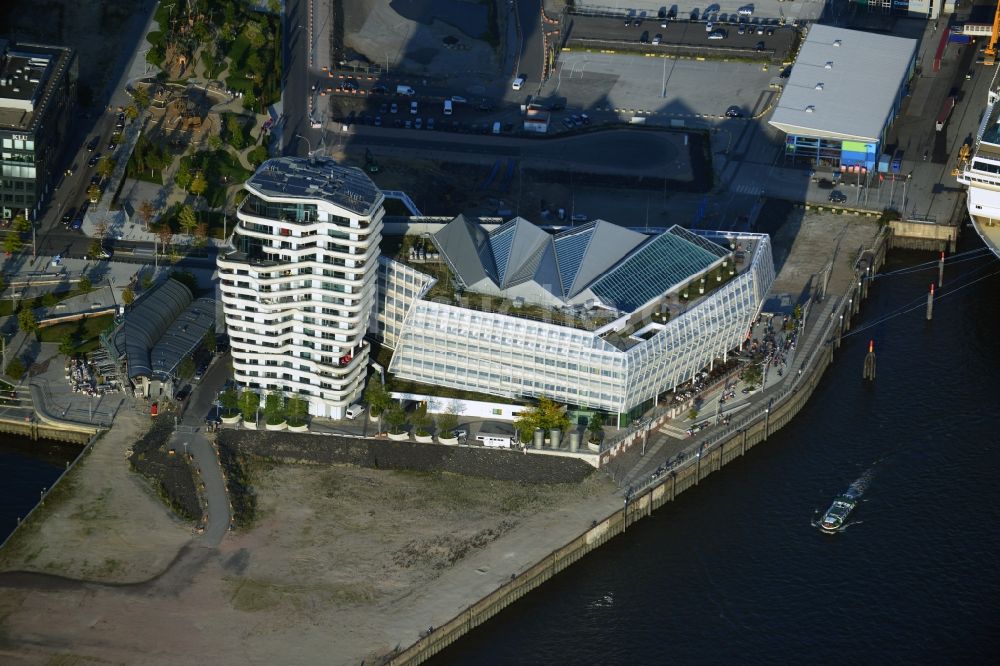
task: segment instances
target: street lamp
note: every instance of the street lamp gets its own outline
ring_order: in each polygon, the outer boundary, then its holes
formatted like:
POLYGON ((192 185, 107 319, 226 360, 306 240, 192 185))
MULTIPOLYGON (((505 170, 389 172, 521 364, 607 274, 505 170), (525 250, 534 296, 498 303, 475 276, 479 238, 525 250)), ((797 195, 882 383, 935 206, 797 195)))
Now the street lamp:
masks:
POLYGON ((311 142, 309 138, 304 136, 301 134, 295 134, 296 138, 300 138, 306 141, 309 150, 308 151, 307 156, 311 157, 312 155, 311 142))

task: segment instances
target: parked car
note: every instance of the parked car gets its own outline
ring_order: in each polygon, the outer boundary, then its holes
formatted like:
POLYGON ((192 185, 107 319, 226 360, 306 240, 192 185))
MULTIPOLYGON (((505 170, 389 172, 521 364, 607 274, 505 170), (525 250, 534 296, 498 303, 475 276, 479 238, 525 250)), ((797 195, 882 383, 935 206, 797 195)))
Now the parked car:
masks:
POLYGON ((95 135, 87 145, 88 152, 93 152, 98 146, 100 142, 100 137, 95 135))
POLYGON ((101 159, 101 153, 97 151, 88 161, 88 167, 95 167, 101 159))
POLYGON ((739 107, 734 105, 729 107, 725 113, 726 118, 739 118, 743 117, 742 111, 739 107))
POLYGON ((174 398, 176 402, 183 402, 189 397, 192 392, 192 388, 190 384, 186 384, 178 391, 174 398))
POLYGON ((76 212, 76 208, 72 207, 61 217, 62 224, 67 227, 72 221, 74 217, 76 212))
POLYGON ((418 117, 415 120, 414 125, 416 129, 421 129, 422 127, 422 118, 418 117))
POLYGON ((512 88, 515 92, 521 90, 526 81, 526 80, 524 75, 519 75, 512 81, 512 88))
POLYGON ((426 125, 426 129, 430 130, 434 130, 435 128, 435 123, 434 118, 428 118, 427 121, 426 125))
POLYGON ((830 193, 829 197, 829 201, 835 203, 846 203, 848 199, 846 195, 838 190, 835 190, 830 193))
POLYGON ((652 42, 653 45, 660 45, 662 40, 662 34, 656 34, 653 39, 652 42))
POLYGON ((410 114, 415 116, 418 112, 418 102, 416 101, 412 101, 410 105, 410 114))
POLYGON ((394 102, 391 104, 390 111, 393 115, 394 114, 398 113, 398 107, 397 103, 394 102))
POLYGON ((374 126, 378 127, 382 126, 383 123, 381 115, 376 115, 373 122, 374 126))

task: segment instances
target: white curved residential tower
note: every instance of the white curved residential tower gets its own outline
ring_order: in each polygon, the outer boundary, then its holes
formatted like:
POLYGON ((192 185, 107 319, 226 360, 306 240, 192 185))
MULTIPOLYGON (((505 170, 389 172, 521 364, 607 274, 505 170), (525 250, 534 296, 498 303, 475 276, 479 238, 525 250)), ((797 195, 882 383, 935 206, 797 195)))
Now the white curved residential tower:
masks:
POLYGON ((264 394, 273 390, 307 399, 310 415, 341 419, 348 405, 360 398, 370 349, 364 340, 376 295, 376 281, 383 212, 383 194, 360 169, 342 166, 330 159, 282 157, 266 161, 245 184, 247 195, 237 211, 238 223, 227 251, 220 254, 217 262, 225 320, 231 343, 235 379, 239 385, 264 394))

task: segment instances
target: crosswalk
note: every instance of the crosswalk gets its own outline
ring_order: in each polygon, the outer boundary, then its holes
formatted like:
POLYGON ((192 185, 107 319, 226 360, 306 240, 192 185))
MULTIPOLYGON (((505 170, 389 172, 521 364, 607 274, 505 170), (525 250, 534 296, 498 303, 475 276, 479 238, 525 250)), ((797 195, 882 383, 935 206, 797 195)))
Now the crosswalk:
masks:
POLYGON ((764 194, 764 188, 756 183, 737 185, 733 190, 734 192, 742 194, 757 196, 764 194))

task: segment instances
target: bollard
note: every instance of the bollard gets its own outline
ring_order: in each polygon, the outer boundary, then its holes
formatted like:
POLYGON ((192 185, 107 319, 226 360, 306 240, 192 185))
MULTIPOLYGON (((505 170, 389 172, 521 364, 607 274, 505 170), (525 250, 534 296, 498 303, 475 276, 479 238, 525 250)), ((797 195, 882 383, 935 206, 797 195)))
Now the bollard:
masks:
POLYGON ((937 285, 940 289, 943 285, 944 261, 945 257, 945 253, 941 251, 938 266, 938 278, 937 285))
POLYGON ((934 290, 934 286, 933 282, 930 286, 930 290, 928 294, 927 300, 926 313, 926 318, 928 321, 932 320, 933 306, 934 290))
POLYGON ((865 359, 863 369, 863 379, 871 381, 875 380, 876 358, 873 349, 874 340, 870 340, 868 353, 865 359))

